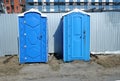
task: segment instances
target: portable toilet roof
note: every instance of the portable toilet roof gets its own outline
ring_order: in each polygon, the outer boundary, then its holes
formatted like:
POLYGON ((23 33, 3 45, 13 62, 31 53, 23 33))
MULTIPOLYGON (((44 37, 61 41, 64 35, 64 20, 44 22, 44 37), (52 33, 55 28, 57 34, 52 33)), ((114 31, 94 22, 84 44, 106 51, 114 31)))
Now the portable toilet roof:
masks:
POLYGON ((27 13, 31 12, 35 12, 39 14, 41 14, 42 17, 47 17, 47 15, 43 14, 37 9, 32 8, 32 9, 29 10, 23 13, 18 15, 19 17, 22 16, 23 16, 27 13))
POLYGON ((76 8, 76 9, 73 10, 69 12, 62 15, 63 16, 65 16, 74 12, 77 12, 91 16, 90 15, 90 14, 85 12, 82 10, 76 8))

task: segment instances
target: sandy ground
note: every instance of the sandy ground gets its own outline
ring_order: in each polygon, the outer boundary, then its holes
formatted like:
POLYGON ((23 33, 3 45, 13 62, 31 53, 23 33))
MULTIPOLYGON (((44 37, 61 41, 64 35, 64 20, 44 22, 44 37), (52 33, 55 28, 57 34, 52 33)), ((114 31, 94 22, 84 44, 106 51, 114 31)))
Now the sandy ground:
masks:
POLYGON ((29 64, 25 64, 19 65, 18 58, 17 56, 14 56, 0 57, 0 81, 115 81, 120 80, 120 55, 96 55, 98 56, 91 55, 91 60, 90 62, 76 61, 71 62, 67 63, 65 63, 61 60, 57 60, 54 56, 50 56, 50 60, 49 60, 48 64, 40 63, 29 64))

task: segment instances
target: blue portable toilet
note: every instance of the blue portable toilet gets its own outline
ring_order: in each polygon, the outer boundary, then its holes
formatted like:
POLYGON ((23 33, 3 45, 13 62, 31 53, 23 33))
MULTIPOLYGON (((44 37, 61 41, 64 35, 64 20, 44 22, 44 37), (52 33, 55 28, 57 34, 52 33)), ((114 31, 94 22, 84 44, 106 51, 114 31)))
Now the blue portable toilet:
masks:
POLYGON ((23 13, 18 16, 19 18, 18 17, 19 21, 19 61, 22 65, 22 63, 35 62, 47 62, 48 60, 48 47, 47 40, 48 42, 47 35, 47 19, 46 15, 41 14, 37 9, 30 9, 30 10, 23 13))
POLYGON ((74 10, 67 13, 63 15, 63 58, 65 62, 70 61, 76 60, 80 60, 89 61, 90 59, 90 14, 87 13, 78 9, 74 9, 74 10))

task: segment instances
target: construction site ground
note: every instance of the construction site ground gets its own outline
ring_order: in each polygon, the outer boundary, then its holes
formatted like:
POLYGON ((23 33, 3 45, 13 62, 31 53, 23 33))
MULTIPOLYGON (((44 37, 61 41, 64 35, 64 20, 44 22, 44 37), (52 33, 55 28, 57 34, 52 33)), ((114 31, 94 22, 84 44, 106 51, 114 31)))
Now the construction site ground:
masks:
POLYGON ((91 55, 91 60, 88 62, 80 61, 76 61, 65 63, 60 59, 55 58, 54 55, 50 55, 49 58, 49 62, 47 63, 35 63, 19 64, 17 56, 12 56, 0 57, 0 81, 119 81, 120 79, 120 55, 91 55))

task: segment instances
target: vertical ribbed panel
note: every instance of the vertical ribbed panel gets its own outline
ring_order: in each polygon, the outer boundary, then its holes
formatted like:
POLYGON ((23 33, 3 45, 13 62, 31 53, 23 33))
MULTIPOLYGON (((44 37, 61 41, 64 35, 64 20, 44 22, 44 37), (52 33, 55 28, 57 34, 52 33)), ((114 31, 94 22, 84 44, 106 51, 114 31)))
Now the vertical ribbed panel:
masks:
POLYGON ((8 54, 17 54, 18 52, 17 41, 17 37, 18 31, 17 30, 18 26, 17 15, 13 14, 8 14, 10 15, 6 14, 1 14, 0 17, 0 56, 2 56, 8 54))
MULTIPOLYGON (((101 13, 91 13, 91 23, 90 23, 91 25, 90 30, 91 28, 90 36, 91 36, 90 40, 91 52, 116 52, 120 51, 120 26, 119 28, 120 24, 120 13, 118 12, 105 12, 101 13)), ((48 22, 49 38, 49 53, 58 52, 60 48, 62 43, 61 41, 62 33, 61 35, 62 29, 62 27, 61 29, 59 25, 60 23, 60 19, 64 13, 47 13, 48 18, 48 22)))
POLYGON ((119 12, 113 13, 109 13, 105 12, 107 13, 92 13, 91 18, 91 51, 94 52, 103 52, 116 51, 120 51, 120 21, 119 23, 120 19, 120 14, 119 12))
POLYGON ((49 37, 48 41, 50 42, 48 42, 49 46, 49 53, 55 53, 53 52, 57 53, 61 53, 62 47, 62 27, 60 21, 60 20, 62 17, 63 13, 44 13, 47 15, 48 23, 48 33, 49 37))
MULTIPOLYGON (((91 30, 90 35, 90 46, 91 52, 106 52, 110 51, 112 52, 116 51, 120 51, 120 12, 104 12, 102 13, 91 13, 91 18, 90 16, 91 21, 91 25, 90 30, 91 30)), ((13 14, 11 15, 6 14, 2 14, 1 16, 0 14, 0 56, 8 54, 16 54, 18 53, 17 40, 17 30, 18 26, 17 15, 13 14)), ((63 49, 61 49, 62 45, 62 29, 60 25, 60 19, 63 17, 61 16, 65 13, 45 13, 47 16, 48 22, 48 26, 49 42, 48 40, 49 46, 49 53, 59 52, 63 49)))

